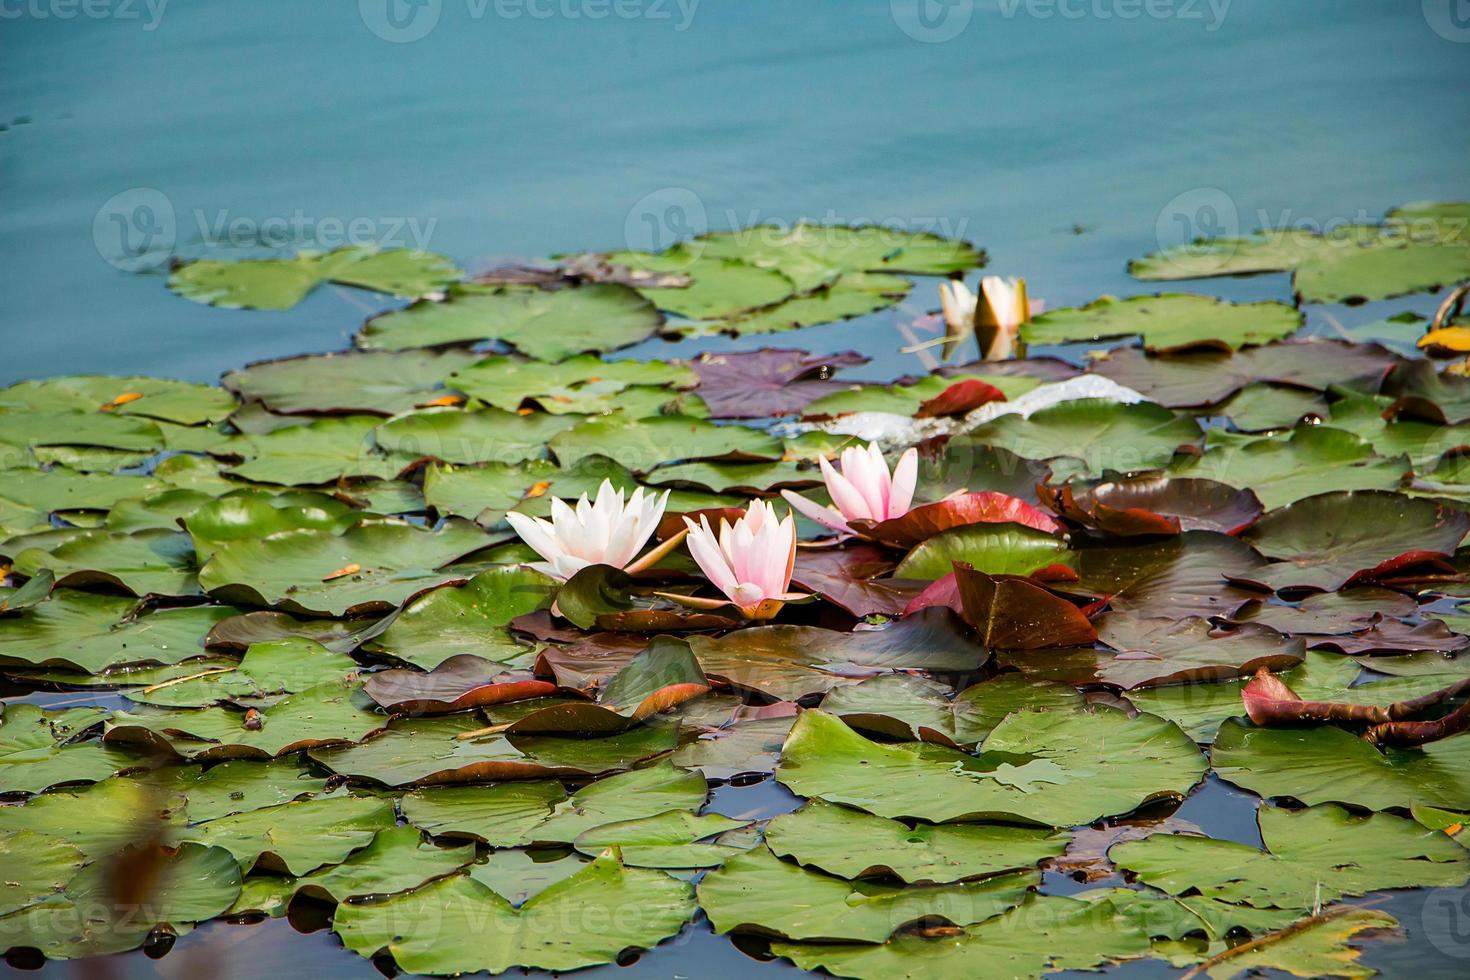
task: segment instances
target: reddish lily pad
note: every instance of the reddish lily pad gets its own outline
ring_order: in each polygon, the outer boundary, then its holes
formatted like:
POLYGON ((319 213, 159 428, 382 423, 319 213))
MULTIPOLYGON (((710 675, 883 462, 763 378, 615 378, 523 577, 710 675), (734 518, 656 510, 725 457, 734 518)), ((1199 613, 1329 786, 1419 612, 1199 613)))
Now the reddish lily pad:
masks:
POLYGON ((798 549, 792 580, 794 586, 818 595, 858 617, 872 615, 899 616, 928 584, 921 581, 877 577, 892 569, 895 563, 890 555, 873 545, 859 544, 840 548, 798 549))
POLYGON ((1051 517, 1025 501, 1005 494, 992 491, 980 491, 945 498, 936 502, 916 507, 903 516, 879 522, 867 521, 850 522, 853 529, 866 536, 896 547, 909 549, 942 532, 967 525, 1012 523, 1049 533, 1060 531, 1062 527, 1051 517))

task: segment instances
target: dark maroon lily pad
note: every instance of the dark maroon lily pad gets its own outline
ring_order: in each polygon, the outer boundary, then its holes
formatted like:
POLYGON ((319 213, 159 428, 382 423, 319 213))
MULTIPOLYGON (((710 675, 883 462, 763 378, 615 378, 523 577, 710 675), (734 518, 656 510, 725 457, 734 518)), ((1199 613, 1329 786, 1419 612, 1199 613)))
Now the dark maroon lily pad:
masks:
POLYGON ((943 672, 975 671, 986 662, 990 654, 971 637, 963 621, 948 608, 926 609, 884 627, 843 632, 811 626, 781 625, 746 628, 719 638, 695 636, 688 640, 706 674, 739 689, 758 692, 778 700, 796 700, 804 696, 823 693, 855 679, 903 669, 919 669, 943 672))
POLYGON ((876 546, 861 543, 839 548, 799 548, 792 577, 793 586, 816 594, 858 617, 873 615, 896 616, 903 614, 909 603, 923 591, 928 583, 910 580, 877 578, 892 570, 896 562, 892 556, 876 546))
POLYGON ((1070 484, 1057 488, 1037 487, 1044 503, 1062 516, 1083 525, 1121 536, 1175 534, 1189 530, 1207 530, 1232 535, 1243 532, 1265 512, 1255 493, 1210 480, 1151 475, 1103 482, 1075 491, 1070 484))
POLYGON ((530 713, 511 724, 506 732, 513 735, 566 734, 601 734, 621 731, 707 693, 711 687, 687 642, 671 637, 658 637, 642 650, 600 688, 596 702, 567 702, 530 713))
POLYGON ((977 628, 981 643, 990 649, 1025 650, 1086 644, 1097 640, 1098 634, 1083 612, 1067 599, 1055 595, 1026 577, 1010 575, 988 575, 962 563, 956 563, 954 574, 965 620, 977 628))
POLYGON ((1078 552, 1079 589, 1090 596, 1106 599, 1114 613, 1126 613, 1144 618, 1169 618, 1226 616, 1260 593, 1229 587, 1227 579, 1249 578, 1267 564, 1253 548, 1236 538, 1210 531, 1188 531, 1176 536, 1143 543, 1086 549, 1078 552))
POLYGON ((1303 639, 1310 649, 1331 649, 1348 655, 1405 653, 1424 651, 1451 654, 1470 648, 1470 637, 1453 632, 1439 619, 1418 620, 1418 605, 1411 597, 1382 588, 1362 587, 1334 593, 1319 593, 1309 596, 1296 606, 1258 600, 1250 602, 1232 615, 1231 621, 1237 623, 1258 623, 1303 639))
POLYGON ((1342 387, 1375 395, 1389 369, 1402 360, 1378 344, 1354 344, 1326 339, 1267 344, 1227 354, 1222 352, 1193 352, 1159 356, 1134 348, 1115 350, 1093 368, 1093 372, 1140 392, 1159 403, 1174 408, 1216 405, 1250 383, 1261 381, 1319 391, 1332 387, 1342 387))
POLYGON ((830 355, 814 355, 798 350, 763 348, 748 352, 708 352, 691 361, 690 366, 699 376, 698 395, 705 401, 713 418, 759 418, 800 414, 807 404, 821 397, 845 389, 846 385, 830 380, 831 375, 841 368, 865 364, 869 358, 851 351, 830 355))
POLYGON ((506 671, 502 665, 468 654, 451 657, 430 672, 402 669, 380 671, 366 678, 363 689, 375 702, 390 712, 421 714, 447 713, 483 706, 555 695, 558 690, 556 685, 536 678, 528 671, 506 671))
POLYGON ((1024 500, 992 491, 980 491, 946 498, 937 502, 916 507, 901 517, 880 522, 866 521, 849 522, 853 529, 866 536, 900 548, 909 549, 935 535, 953 528, 980 523, 1015 523, 1054 534, 1062 529, 1055 520, 1024 500))

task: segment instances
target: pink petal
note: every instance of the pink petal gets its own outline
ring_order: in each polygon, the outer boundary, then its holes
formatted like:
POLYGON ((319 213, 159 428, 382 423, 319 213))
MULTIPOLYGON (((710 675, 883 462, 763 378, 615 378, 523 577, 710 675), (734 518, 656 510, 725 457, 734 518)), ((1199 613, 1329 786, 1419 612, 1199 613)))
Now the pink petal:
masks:
POLYGON ((863 496, 844 475, 837 472, 824 459, 820 463, 826 485, 833 502, 846 520, 863 519, 870 519, 874 517, 863 496))
POLYGON ((851 533, 851 529, 838 512, 829 507, 824 507, 790 490, 782 490, 782 496, 793 508, 809 519, 829 529, 842 533, 851 533))
POLYGON ((904 452, 894 469, 892 477, 892 483, 886 517, 890 519, 901 517, 909 511, 916 486, 917 478, 917 449, 911 448, 904 452))

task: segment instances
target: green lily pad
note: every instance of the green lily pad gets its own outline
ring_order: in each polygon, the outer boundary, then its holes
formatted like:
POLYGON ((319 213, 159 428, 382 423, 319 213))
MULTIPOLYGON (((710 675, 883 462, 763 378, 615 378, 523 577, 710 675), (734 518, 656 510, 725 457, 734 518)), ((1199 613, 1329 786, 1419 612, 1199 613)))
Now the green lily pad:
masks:
POLYGON ((748 822, 713 814, 698 816, 688 811, 672 810, 656 815, 615 822, 592 828, 578 835, 573 844, 582 853, 595 856, 610 847, 617 848, 627 866, 672 869, 718 867, 731 857, 749 850, 759 840, 746 834, 739 844, 723 842, 734 838, 732 833, 748 826, 748 822), (709 838, 717 839, 707 843, 698 843, 709 838))
POLYGON ((0 663, 65 667, 94 674, 128 664, 172 664, 204 654, 203 640, 213 626, 238 611, 227 607, 209 606, 174 609, 141 610, 133 599, 59 588, 45 600, 15 615, 0 617, 0 663))
POLYGON ((1007 874, 976 881, 937 885, 898 887, 873 883, 856 883, 780 860, 763 846, 728 859, 722 867, 707 874, 698 886, 699 903, 717 932, 750 931, 785 939, 881 943, 905 925, 921 920, 942 919, 961 927, 982 921, 1017 905, 1040 880, 1036 871, 1007 874))
POLYGON ((1175 474, 1205 478, 1254 491, 1268 510, 1278 508, 1309 496, 1335 490, 1396 490, 1411 469, 1407 457, 1379 457, 1370 442, 1336 427, 1300 426, 1283 438, 1260 439, 1214 448, 1200 457, 1182 459, 1170 468, 1175 474))
POLYGON ((969 432, 970 440, 1006 449, 1024 458, 1043 460, 1068 457, 1082 461, 1082 471, 1089 475, 1100 475, 1109 470, 1122 472, 1158 468, 1167 465, 1180 447, 1197 445, 1201 434, 1195 420, 1178 416, 1161 406, 1149 403, 1126 405, 1102 399, 1082 399, 1063 403, 1035 412, 1028 419, 1017 415, 1004 415, 969 432))
POLYGON ((406 352, 350 352, 341 354, 309 355, 259 363, 226 374, 221 382, 244 401, 257 401, 270 411, 288 414, 307 413, 363 413, 392 415, 407 411, 447 394, 440 381, 475 362, 476 355, 461 351, 410 351, 406 352))
POLYGON ((260 538, 245 538, 221 545, 199 572, 199 584, 215 597, 257 606, 275 606, 292 611, 336 616, 397 605, 417 592, 465 577, 442 567, 495 541, 476 526, 453 519, 431 531, 400 523, 361 524, 340 535, 312 528, 279 532, 260 538))
POLYGON ((332 282, 404 297, 415 297, 443 289, 463 273, 448 260, 432 253, 353 246, 324 253, 304 250, 291 259, 265 259, 234 262, 210 260, 194 261, 175 270, 169 277, 168 287, 179 295, 196 302, 233 309, 288 310, 319 285, 332 282))
POLYGON ((1304 927, 1281 935, 1276 941, 1247 949, 1209 968, 1207 972, 1211 980, 1228 980, 1233 977, 1265 971, 1283 971, 1296 976, 1341 977, 1363 980, 1376 974, 1376 970, 1357 964, 1362 950, 1346 945, 1349 939, 1366 930, 1393 930, 1400 924, 1392 915, 1377 909, 1346 907, 1309 921, 1304 927))
POLYGON ((1412 820, 1383 813, 1358 817, 1335 805, 1324 805, 1298 811, 1263 806, 1257 813, 1265 850, 1232 841, 1197 836, 1159 834, 1114 846, 1108 853, 1116 865, 1133 873, 1143 882, 1172 895, 1196 892, 1208 898, 1256 906, 1310 910, 1344 897, 1390 888, 1462 886, 1470 877, 1470 854, 1453 841, 1424 829, 1412 820))
POLYGON ((227 761, 208 767, 171 767, 158 770, 156 777, 166 789, 183 795, 189 822, 197 823, 286 803, 300 798, 317 796, 325 791, 327 781, 303 770, 295 760, 282 759, 265 762, 242 760, 227 761))
POLYGON ((53 786, 69 783, 100 781, 128 769, 137 768, 144 762, 138 756, 115 747, 105 746, 95 741, 70 742, 73 733, 58 730, 52 725, 53 716, 32 704, 8 704, 0 718, 0 793, 39 793, 53 786))
POLYGON ((60 789, 34 797, 21 806, 0 806, 0 833, 9 834, 31 831, 64 838, 82 852, 89 863, 105 859, 136 843, 140 826, 152 827, 167 840, 184 822, 184 798, 152 781, 132 778, 112 778, 78 789, 60 789), (121 815, 125 818, 99 819, 99 814, 121 815))
POLYGON ((878 385, 854 385, 846 391, 838 391, 809 402, 802 412, 807 416, 832 416, 858 412, 883 412, 911 417, 918 411, 922 403, 939 395, 953 385, 966 380, 978 380, 997 388, 1009 399, 1013 399, 1036 387, 1038 383, 1035 379, 1024 377, 1009 377, 979 373, 968 373, 947 376, 929 375, 912 384, 878 385))
POLYGON ((167 485, 154 478, 139 476, 76 472, 63 466, 47 470, 22 468, 4 470, 5 486, 3 495, 8 507, 31 508, 44 514, 56 511, 106 510, 123 500, 146 495, 167 489, 167 485))
POLYGON ((941 237, 932 233, 882 225, 823 225, 802 221, 792 225, 756 225, 731 231, 707 233, 696 238, 689 247, 707 256, 738 259, 755 265, 778 268, 804 292, 830 283, 835 276, 860 271, 942 276, 964 271, 985 265, 985 253, 966 241, 941 237))
POLYGON ((364 645, 366 649, 430 671, 455 655, 469 654, 491 661, 503 662, 524 656, 533 649, 517 639, 507 627, 514 619, 549 606, 554 597, 556 581, 524 567, 505 565, 479 573, 462 585, 447 585, 424 592, 411 600, 399 611, 387 629, 364 645))
POLYGON ((934 581, 951 573, 955 562, 966 562, 976 570, 990 574, 1026 575, 1052 565, 1070 566, 1074 560, 1064 540, 1052 534, 1015 524, 973 524, 944 531, 915 546, 893 572, 896 578, 934 581))
POLYGON ((233 915, 251 912, 284 913, 292 898, 299 893, 315 899, 340 903, 352 899, 396 894, 420 887, 430 881, 455 873, 475 860, 474 845, 443 847, 424 841, 416 828, 399 826, 381 830, 366 847, 351 854, 342 863, 326 866, 302 877, 290 878, 247 878, 244 894, 232 910, 233 915), (251 884, 260 881, 271 882, 269 886, 252 891, 251 884))
POLYGON ((371 350, 394 350, 496 340, 506 342, 528 357, 554 362, 585 352, 603 352, 628 346, 650 338, 663 325, 663 318, 649 301, 630 288, 619 284, 594 284, 550 291, 515 287, 494 289, 470 286, 453 289, 445 301, 421 301, 406 308, 371 318, 357 337, 358 347, 371 350))
POLYGON ((948 883, 1034 867, 1045 859, 1062 854, 1069 837, 1044 830, 983 824, 937 825, 922 823, 911 825, 814 800, 795 812, 777 817, 766 829, 765 841, 775 855, 848 879, 887 874, 909 883, 948 883))
POLYGON ((881 945, 772 943, 772 953, 788 958, 805 970, 825 969, 833 975, 871 980, 900 976, 913 980, 943 980, 959 976, 980 980, 1028 980, 1062 970, 1087 970, 1150 953, 1149 935, 1137 926, 1128 912, 1105 900, 1097 902, 1064 896, 1037 896, 1000 916, 967 928, 958 936, 927 937, 912 933, 900 933, 881 945))
POLYGON ((355 742, 382 727, 386 719, 370 710, 355 677, 317 685, 289 695, 262 709, 251 709, 254 714, 228 708, 167 709, 144 706, 133 712, 116 712, 109 721, 106 739, 113 743, 139 743, 189 759, 202 761, 237 758, 268 759, 305 748, 355 742))
POLYGON ((1122 299, 1106 295, 1082 307, 1048 311, 1022 327, 1021 338, 1029 344, 1058 344, 1139 335, 1148 349, 1168 351, 1199 346, 1222 346, 1228 349, 1280 339, 1296 331, 1303 323, 1303 315, 1291 307, 1277 302, 1229 303, 1208 296, 1175 293, 1122 299))
POLYGON ((118 415, 96 411, 36 411, 21 409, 0 409, 0 443, 20 447, 55 446, 78 446, 130 451, 154 452, 164 448, 164 433, 155 421, 142 417, 118 415))
POLYGON ((297 801, 204 822, 182 832, 186 839, 223 848, 233 855, 242 870, 249 871, 257 867, 302 876, 328 865, 338 865, 356 851, 371 844, 379 833, 394 828, 394 812, 391 800, 342 796, 297 801))
POLYGON ((539 413, 524 415, 492 408, 476 411, 435 408, 401 415, 382 424, 376 431, 377 444, 401 457, 414 459, 430 457, 446 463, 461 464, 498 462, 513 463, 544 458, 549 440, 576 424, 577 418, 539 413))
MULTIPOLYGON (((529 399, 544 411, 554 414, 602 414, 621 407, 623 394, 632 386, 666 389, 695 387, 698 376, 688 367, 658 361, 604 360, 595 356, 579 356, 553 364, 501 355, 497 355, 457 369, 446 379, 449 385, 487 404, 508 411, 514 411, 529 399)), ((673 398, 672 390, 664 392, 664 398, 673 398)))
POLYGON ((1383 226, 1351 225, 1335 228, 1325 235, 1294 228, 1264 231, 1250 237, 1202 240, 1174 247, 1129 263, 1129 273, 1143 280, 1172 280, 1274 272, 1293 272, 1293 288, 1302 302, 1329 303, 1372 301, 1429 290, 1470 277, 1470 242, 1464 238, 1462 221, 1457 235, 1450 223, 1435 222, 1431 229, 1395 222, 1383 226))
POLYGON ((299 693, 320 685, 339 683, 359 669, 358 664, 346 655, 331 652, 310 639, 292 638, 253 645, 238 664, 228 668, 205 668, 192 678, 186 676, 161 686, 147 687, 125 693, 130 701, 165 707, 202 707, 227 702, 238 705, 263 707, 279 703, 282 695, 299 693))
POLYGON ((745 312, 771 306, 791 297, 796 290, 795 284, 778 270, 716 255, 704 256, 699 243, 681 243, 658 255, 640 252, 613 252, 605 257, 607 261, 641 271, 687 275, 691 281, 682 287, 641 288, 640 293, 659 309, 692 320, 724 320, 745 312))
POLYGON ((385 453, 377 450, 374 438, 382 419, 369 415, 352 415, 336 418, 323 418, 306 425, 285 427, 261 434, 237 436, 221 451, 244 457, 244 462, 230 465, 227 472, 244 480, 293 486, 331 483, 347 477, 371 477, 392 478, 417 458, 412 453, 396 452, 396 445, 384 443, 385 453))
POLYGON ((340 906, 332 926, 347 947, 368 958, 388 952, 401 969, 415 974, 448 975, 486 971, 498 974, 516 966, 565 971, 614 961, 625 949, 650 947, 679 931, 695 910, 690 886, 658 871, 625 868, 611 852, 517 907, 479 881, 459 874, 383 901, 340 906), (567 925, 596 922, 596 927, 567 925), (477 937, 475 942, 459 941, 466 936, 477 937))
POLYGON ((30 577, 44 569, 52 570, 60 586, 103 584, 119 587, 135 595, 192 596, 199 594, 195 556, 189 536, 181 532, 155 530, 126 535, 97 529, 63 533, 54 545, 48 542, 14 553, 14 569, 30 577))
POLYGON ((639 419, 614 415, 590 418, 552 437, 549 444, 561 466, 567 467, 594 455, 604 456, 635 472, 646 472, 661 464, 681 460, 709 459, 734 456, 743 459, 781 459, 783 452, 781 444, 768 434, 742 426, 718 425, 704 420, 674 416, 661 416, 639 419))
POLYGON ((1221 778, 1267 797, 1289 797, 1310 805, 1333 801, 1378 810, 1417 804, 1454 808, 1470 798, 1470 739, 1452 738, 1411 749, 1388 748, 1381 751, 1348 731, 1327 725, 1296 728, 1256 728, 1233 719, 1224 722, 1217 733, 1211 755, 1212 765, 1221 778))
POLYGON ((0 882, 0 919, 14 911, 41 902, 61 892, 83 866, 85 860, 80 850, 62 838, 32 831, 21 831, 0 839, 0 860, 5 868, 4 880, 0 882))
POLYGON ((165 923, 181 927, 219 915, 231 906, 240 892, 240 871, 227 851, 218 848, 187 844, 177 849, 131 849, 118 855, 116 867, 110 862, 99 862, 83 869, 59 894, 0 918, 0 949, 36 948, 49 959, 68 959, 127 951, 142 945, 154 928, 165 923), (143 896, 133 901, 119 901, 116 868, 132 866, 147 867, 152 879, 140 888, 143 896))
MULTIPOLYGON (((780 332, 862 316, 895 306, 909 291, 911 284, 905 279, 887 274, 843 273, 837 281, 808 293, 794 296, 771 306, 736 315, 728 319, 708 321, 698 325, 674 326, 671 331, 689 335, 720 333, 751 335, 780 332)), ((657 297, 651 290, 648 295, 657 297)))
POLYGON ((436 836, 469 837, 501 848, 539 843, 572 843, 586 832, 602 826, 659 815, 671 810, 693 811, 704 803, 708 790, 704 776, 665 763, 610 776, 591 783, 569 797, 556 781, 505 783, 483 787, 449 787, 418 790, 403 798, 404 817, 416 826, 436 836))
POLYGON ((927 743, 881 745, 868 741, 831 715, 813 710, 802 714, 788 740, 776 775, 793 792, 855 807, 889 818, 909 817, 938 822, 986 819, 1004 819, 1054 826, 1083 825, 1104 815, 1125 813, 1152 799, 1183 797, 1207 768, 1193 743, 1172 723, 1143 714, 1134 719, 1114 710, 1095 708, 1071 712, 1024 711, 1011 714, 986 738, 981 755, 970 755, 927 743))
POLYGON ((252 490, 240 490, 204 504, 188 513, 183 519, 200 562, 205 562, 219 546, 230 541, 261 537, 281 531, 303 528, 316 528, 339 534, 370 516, 331 496, 317 492, 292 491, 276 494, 252 490))
POLYGON ((0 390, 0 409, 21 409, 31 411, 73 410, 86 412, 102 410, 116 416, 136 416, 186 425, 223 421, 237 406, 229 393, 218 387, 168 379, 94 375, 62 377, 20 382, 0 390))
POLYGON ((648 724, 602 738, 578 738, 490 735, 464 740, 455 736, 479 729, 481 723, 472 716, 453 715, 435 719, 394 722, 386 731, 358 745, 312 751, 312 758, 336 772, 394 786, 474 782, 495 779, 562 776, 585 777, 631 768, 644 760, 670 752, 677 740, 677 724, 648 724))

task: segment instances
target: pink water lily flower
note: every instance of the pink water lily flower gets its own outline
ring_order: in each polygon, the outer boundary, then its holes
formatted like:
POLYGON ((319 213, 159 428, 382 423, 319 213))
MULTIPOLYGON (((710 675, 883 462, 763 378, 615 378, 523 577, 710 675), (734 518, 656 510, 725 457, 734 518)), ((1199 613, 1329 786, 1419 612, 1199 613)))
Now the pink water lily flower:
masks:
POLYGON ((669 495, 667 491, 659 496, 638 487, 625 504, 624 493, 605 478, 593 503, 584 492, 573 507, 560 498, 551 501, 551 521, 510 511, 505 518, 522 539, 546 561, 530 564, 531 568, 564 581, 588 566, 600 564, 627 569, 655 531, 663 515, 669 495))
POLYGON ((901 517, 910 510, 917 479, 917 450, 912 448, 905 451, 891 473, 881 451, 874 442, 866 448, 852 447, 844 450, 840 457, 841 471, 836 470, 826 459, 820 460, 821 473, 834 506, 824 507, 791 491, 783 491, 783 496, 793 508, 812 520, 832 530, 846 534, 854 533, 848 522, 860 520, 882 521, 901 517))
POLYGON ((689 551, 705 576, 727 597, 727 601, 672 595, 668 597, 699 608, 715 608, 733 604, 749 620, 774 618, 785 602, 808 597, 803 594, 788 592, 794 565, 796 542, 795 523, 791 515, 779 520, 773 505, 756 499, 750 503, 744 515, 732 525, 722 517, 718 537, 703 514, 698 524, 686 517, 689 551))

